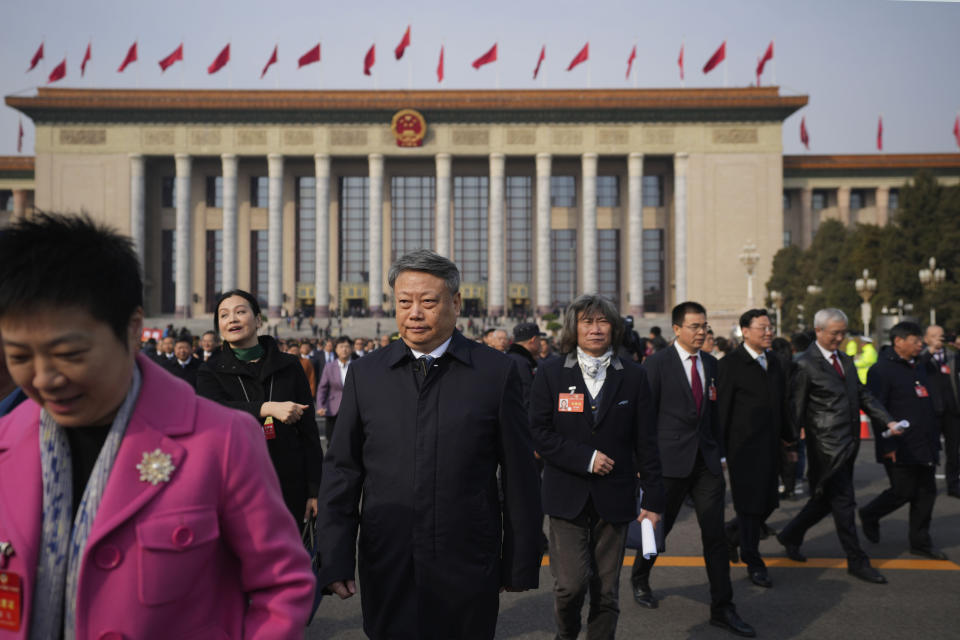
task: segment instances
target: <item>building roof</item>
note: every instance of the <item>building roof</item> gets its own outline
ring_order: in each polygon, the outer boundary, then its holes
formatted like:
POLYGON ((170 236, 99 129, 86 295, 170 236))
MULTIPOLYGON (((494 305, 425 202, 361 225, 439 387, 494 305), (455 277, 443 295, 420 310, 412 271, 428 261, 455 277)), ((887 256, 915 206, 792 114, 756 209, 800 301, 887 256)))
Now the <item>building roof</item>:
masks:
POLYGON ((654 121, 781 121, 808 103, 808 96, 781 96, 777 87, 756 87, 725 89, 654 89, 366 91, 346 90, 316 91, 216 90, 123 90, 50 88, 42 87, 35 96, 6 96, 5 103, 40 123, 85 122, 379 122, 401 108, 417 109, 434 122, 561 122, 604 121, 621 122, 654 121))
POLYGON ((0 156, 0 178, 12 179, 15 178, 33 178, 35 169, 35 160, 33 156, 0 156))
POLYGON ((879 176, 898 175, 911 175, 924 169, 936 175, 960 175, 960 153, 945 154, 874 154, 852 155, 783 155, 783 171, 785 177, 813 177, 847 175, 874 175, 879 176))

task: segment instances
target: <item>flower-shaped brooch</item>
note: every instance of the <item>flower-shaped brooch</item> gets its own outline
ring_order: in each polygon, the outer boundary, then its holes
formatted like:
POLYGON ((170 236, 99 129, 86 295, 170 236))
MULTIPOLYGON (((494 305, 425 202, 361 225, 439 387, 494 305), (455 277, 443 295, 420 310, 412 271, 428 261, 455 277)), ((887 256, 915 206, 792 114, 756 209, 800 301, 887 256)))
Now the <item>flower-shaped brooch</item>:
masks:
POLYGON ((154 486, 161 482, 169 482, 171 474, 176 468, 172 463, 171 455, 158 448, 151 452, 144 452, 142 460, 136 467, 140 472, 140 476, 139 480, 150 483, 154 486))

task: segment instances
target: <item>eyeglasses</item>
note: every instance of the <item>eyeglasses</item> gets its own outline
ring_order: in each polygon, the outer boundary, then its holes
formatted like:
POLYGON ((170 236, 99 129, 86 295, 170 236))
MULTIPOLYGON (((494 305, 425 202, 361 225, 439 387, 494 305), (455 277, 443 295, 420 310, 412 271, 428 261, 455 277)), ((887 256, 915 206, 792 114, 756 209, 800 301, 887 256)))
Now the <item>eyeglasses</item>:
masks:
POLYGON ((681 325, 682 327, 691 331, 694 333, 698 333, 702 331, 706 332, 710 331, 710 324, 692 324, 690 325, 681 325))
POLYGON ((770 333, 770 334, 774 333, 774 328, 770 325, 763 326, 752 326, 747 329, 761 331, 764 333, 770 333))

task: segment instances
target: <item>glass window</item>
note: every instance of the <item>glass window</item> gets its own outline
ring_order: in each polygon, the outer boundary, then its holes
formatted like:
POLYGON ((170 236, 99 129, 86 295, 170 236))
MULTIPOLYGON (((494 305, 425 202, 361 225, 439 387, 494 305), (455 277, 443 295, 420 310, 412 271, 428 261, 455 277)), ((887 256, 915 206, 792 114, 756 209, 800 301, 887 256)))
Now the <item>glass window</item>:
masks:
POLYGON ((664 229, 645 229, 642 236, 643 248, 643 265, 644 309, 649 312, 662 313, 665 309, 664 286, 664 229))
POLYGON ((507 277, 510 283, 532 283, 532 214, 532 178, 528 176, 508 176, 506 180, 506 222, 507 226, 505 235, 506 249, 507 277))
POLYGON ((647 207, 658 207, 663 206, 662 181, 662 176, 656 175, 644 175, 642 178, 642 206, 647 207))
POLYGON ((815 212, 826 208, 827 204, 827 193, 823 190, 814 190, 812 194, 812 208, 815 212))
POLYGON ((368 215, 369 178, 365 176, 345 176, 340 179, 340 199, 339 203, 340 215, 340 282, 368 282, 368 246, 369 242, 368 215))
POLYGON ((861 209, 865 206, 865 193, 861 190, 852 190, 850 194, 850 209, 854 211, 861 209))
POLYGON ((785 230, 783 233, 783 247, 789 247, 792 243, 792 232, 789 230, 785 230))
POLYGON ((223 204, 223 180, 222 176, 207 176, 206 181, 206 207, 222 208, 223 204))
POLYGON ((576 207, 576 185, 574 176, 558 176, 551 176, 550 184, 551 204, 552 207, 576 207))
POLYGON ((620 253, 619 230, 615 229, 601 229, 597 231, 598 273, 598 293, 610 300, 619 308, 620 304, 620 253))
POLYGON ((252 289, 251 293, 258 301, 262 309, 268 309, 268 230, 251 230, 251 276, 250 280, 252 289))
POLYGON ((577 241, 575 229, 556 229, 551 231, 551 263, 552 306, 560 308, 564 308, 575 298, 577 278, 577 241))
POLYGON ((783 210, 786 211, 791 208, 791 199, 790 195, 787 191, 783 191, 783 210))
POLYGON ((0 211, 4 211, 11 212, 13 209, 13 199, 11 190, 0 190, 0 211))
POLYGON ((414 249, 433 249, 433 226, 435 214, 435 176, 393 176, 391 180, 391 212, 392 262, 414 249))
POLYGON ((268 176, 250 176, 250 206, 258 208, 268 208, 268 176))
POLYGON ((896 211, 899 206, 899 189, 890 189, 888 197, 888 211, 896 211))
POLYGON ((487 279, 487 226, 489 181, 487 176, 454 176, 454 260, 460 269, 462 281, 468 283, 481 283, 487 279))
POLYGON ((166 208, 174 208, 176 205, 176 180, 174 176, 163 176, 161 179, 161 207, 166 208))
POLYGON ((213 313, 216 300, 223 288, 223 232, 221 228, 216 230, 206 230, 206 297, 205 306, 208 313, 213 313))
POLYGON ((312 176, 296 177, 297 209, 296 215, 297 235, 297 254, 296 258, 297 270, 297 283, 311 283, 315 281, 316 250, 315 246, 316 238, 316 179, 312 176))
POLYGON ((620 205, 619 196, 619 176, 613 175, 602 175, 597 177, 597 207, 617 207, 620 205))

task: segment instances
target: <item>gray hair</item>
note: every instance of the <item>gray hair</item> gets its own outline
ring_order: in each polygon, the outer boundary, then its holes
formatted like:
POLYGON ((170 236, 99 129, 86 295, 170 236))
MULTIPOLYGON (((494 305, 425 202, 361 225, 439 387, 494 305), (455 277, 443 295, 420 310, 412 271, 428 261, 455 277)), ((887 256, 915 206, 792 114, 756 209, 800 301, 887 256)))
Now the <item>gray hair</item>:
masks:
POLYGON ((824 308, 816 312, 813 322, 816 329, 825 329, 828 323, 835 321, 841 321, 845 324, 849 324, 848 318, 842 310, 835 308, 824 308))
POLYGON ((612 346, 615 351, 620 344, 624 331, 624 324, 614 304, 608 299, 597 294, 584 294, 575 299, 567 308, 565 313, 559 348, 562 353, 570 353, 575 351, 578 344, 577 322, 581 314, 588 317, 599 315, 605 317, 610 323, 612 327, 612 346))
POLYGON ((401 256, 391 267, 388 274, 388 283, 392 290, 395 286, 396 280, 401 273, 408 271, 413 271, 427 273, 442 279, 452 295, 456 295, 460 287, 460 273, 456 264, 450 260, 428 249, 418 249, 401 256))

